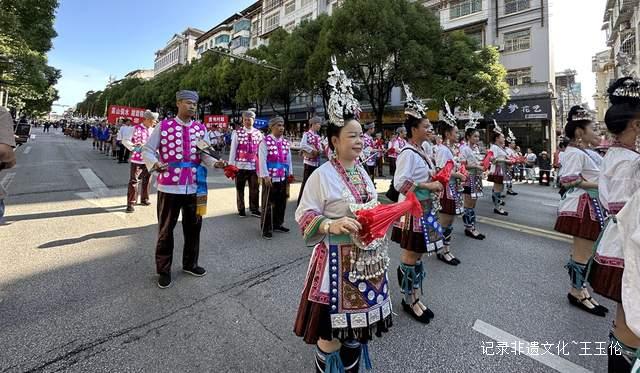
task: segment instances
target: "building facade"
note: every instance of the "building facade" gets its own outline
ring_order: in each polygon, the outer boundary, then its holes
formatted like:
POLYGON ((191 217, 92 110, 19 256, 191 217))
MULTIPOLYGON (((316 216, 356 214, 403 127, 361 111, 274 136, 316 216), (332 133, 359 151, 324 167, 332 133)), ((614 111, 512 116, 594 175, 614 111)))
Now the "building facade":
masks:
POLYGON ((607 49, 596 54, 592 59, 592 71, 595 75, 596 83, 595 92, 593 97, 595 105, 596 117, 597 121, 601 126, 604 122, 604 117, 609 105, 607 93, 608 88, 615 79, 615 63, 611 57, 612 49, 607 49))
POLYGON ((496 119, 500 126, 510 128, 516 136, 521 147, 531 147, 538 152, 543 150, 554 151, 556 146, 556 111, 554 85, 554 68, 549 26, 549 0, 427 0, 422 3, 435 13, 445 31, 461 30, 478 42, 480 46, 494 46, 499 49, 501 62, 507 70, 507 82, 510 87, 510 99, 505 106, 485 119, 496 119))
POLYGON ((152 80, 155 75, 154 70, 152 69, 139 69, 128 73, 123 77, 126 79, 133 79, 135 78, 145 80, 152 80))
POLYGON ((555 85, 558 109, 558 129, 562 129, 566 121, 568 113, 572 106, 583 104, 582 97, 581 83, 576 81, 577 71, 575 70, 568 69, 560 72, 556 72, 555 77, 555 85))
POLYGON ((611 58, 614 62, 615 66, 615 77, 620 77, 629 75, 640 76, 640 57, 637 52, 637 46, 640 40, 638 38, 638 28, 640 25, 640 7, 637 0, 608 0, 605 9, 602 29, 606 31, 607 41, 607 46, 611 48, 611 58))
POLYGON ((179 65, 184 65, 196 58, 196 39, 204 34, 203 31, 193 28, 188 28, 180 34, 175 34, 167 43, 165 47, 155 53, 154 68, 154 74, 157 75, 167 70, 179 65))

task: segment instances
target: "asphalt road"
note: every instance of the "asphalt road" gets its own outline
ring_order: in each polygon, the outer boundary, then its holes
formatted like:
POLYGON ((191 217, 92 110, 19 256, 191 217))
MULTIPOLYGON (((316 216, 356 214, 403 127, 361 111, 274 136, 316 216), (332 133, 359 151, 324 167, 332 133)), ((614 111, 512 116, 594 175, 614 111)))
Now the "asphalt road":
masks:
MULTIPOLYGON (((293 218, 295 199, 290 200, 286 218, 292 234, 277 234, 272 241, 261 240, 258 219, 236 217, 234 186, 217 171, 210 172, 210 201, 201 236, 200 262, 210 273, 202 278, 193 278, 178 272, 182 251, 177 249, 173 288, 158 290, 153 259, 156 232, 155 194, 150 207, 138 207, 135 214, 124 214, 128 165, 120 165, 91 149, 91 142, 71 139, 54 132, 39 135, 17 151, 18 167, 0 173, 0 180, 9 184, 5 223, 0 229, 0 372, 177 372, 256 372, 265 371, 312 372, 313 349, 291 332, 311 249, 305 247, 293 218)), ((606 371, 607 357, 595 346, 606 341, 612 317, 598 318, 571 307, 566 300, 569 279, 564 268, 570 247, 565 238, 551 233, 559 197, 554 189, 530 185, 515 185, 520 195, 507 198, 508 219, 492 213, 489 194, 479 203, 478 215, 492 219, 480 227, 488 239, 478 242, 464 237, 460 218, 455 225, 454 251, 463 263, 453 268, 430 257, 426 262, 425 301, 437 316, 429 325, 419 325, 401 311, 398 283, 390 281, 396 314, 392 331, 369 345, 376 372, 551 372, 606 371), (512 337, 538 344, 550 353, 538 358, 496 347, 512 337), (568 355, 559 354, 557 348, 564 341, 568 355)), ((398 264, 399 246, 391 244, 393 272, 398 264)), ((176 247, 181 248, 182 232, 176 228, 176 247)), ((379 181, 379 190, 386 190, 389 181, 379 181)), ((297 196, 298 185, 292 186, 292 195, 297 196)))

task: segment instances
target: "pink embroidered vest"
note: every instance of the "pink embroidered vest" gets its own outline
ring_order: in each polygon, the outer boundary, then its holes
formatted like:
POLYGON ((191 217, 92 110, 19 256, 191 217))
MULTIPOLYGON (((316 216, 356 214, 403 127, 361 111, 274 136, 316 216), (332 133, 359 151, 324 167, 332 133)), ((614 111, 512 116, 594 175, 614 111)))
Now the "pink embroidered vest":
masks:
POLYGON ((195 121, 188 127, 182 125, 174 120, 164 120, 156 130, 160 130, 160 143, 158 148, 159 158, 161 162, 169 164, 168 170, 158 176, 158 184, 168 186, 174 186, 191 185, 196 184, 197 167, 201 162, 200 156, 196 147, 198 140, 203 139, 206 132, 205 126, 195 121), (175 165, 182 163, 181 167, 175 165))
MULTIPOLYGON (((307 131, 306 135, 307 137, 307 143, 313 147, 320 152, 321 152, 322 148, 322 140, 320 136, 312 131, 307 131)), ((312 163, 312 164, 317 166, 319 162, 319 156, 313 157, 309 157, 305 156, 304 159, 308 163, 312 163)))
POLYGON ((277 139, 269 134, 264 140, 267 150, 267 156, 266 161, 269 174, 270 177, 274 178, 285 179, 288 175, 288 156, 290 149, 290 142, 283 137, 277 139))
POLYGON ((140 145, 140 147, 136 147, 132 152, 130 160, 133 163, 140 164, 144 164, 141 153, 141 146, 145 144, 148 140, 149 134, 150 129, 148 129, 142 124, 139 124, 134 127, 132 138, 131 141, 134 145, 140 145))
POLYGON ((255 130, 251 133, 248 133, 244 127, 236 131, 237 139, 238 143, 236 151, 236 162, 240 162, 251 163, 255 164, 258 150, 258 146, 263 139, 263 135, 259 130, 255 130))

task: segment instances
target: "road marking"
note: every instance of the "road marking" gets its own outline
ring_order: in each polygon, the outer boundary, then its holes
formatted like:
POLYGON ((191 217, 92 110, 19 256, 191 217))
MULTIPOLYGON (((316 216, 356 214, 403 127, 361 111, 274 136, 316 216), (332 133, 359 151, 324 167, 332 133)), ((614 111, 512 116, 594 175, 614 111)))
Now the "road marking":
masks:
POLYGON ((476 320, 472 329, 498 342, 507 343, 507 346, 518 346, 518 350, 522 346, 523 348, 519 354, 526 356, 543 364, 559 372, 566 373, 590 373, 593 372, 583 367, 561 357, 553 354, 539 345, 538 350, 543 354, 530 354, 530 343, 508 333, 500 329, 480 320, 476 320))
POLYGON ((9 172, 11 173, 7 173, 0 182, 0 184, 3 188, 8 189, 15 176, 16 173, 14 172, 9 172))
POLYGON ((551 239, 562 242, 573 243, 573 239, 571 236, 557 232, 533 227, 530 227, 518 224, 491 218, 480 216, 477 217, 478 221, 486 224, 491 225, 498 227, 512 230, 537 236, 551 239))
POLYGON ((552 204, 546 203, 541 204, 544 206, 552 207, 556 208, 559 207, 559 204, 557 203, 552 204))
POLYGON ((97 197, 104 197, 108 196, 109 192, 108 187, 104 183, 91 169, 87 168, 83 168, 78 170, 87 185, 91 190, 97 197))
POLYGON ((23 154, 29 154, 31 150, 31 146, 26 146, 23 152, 23 154))

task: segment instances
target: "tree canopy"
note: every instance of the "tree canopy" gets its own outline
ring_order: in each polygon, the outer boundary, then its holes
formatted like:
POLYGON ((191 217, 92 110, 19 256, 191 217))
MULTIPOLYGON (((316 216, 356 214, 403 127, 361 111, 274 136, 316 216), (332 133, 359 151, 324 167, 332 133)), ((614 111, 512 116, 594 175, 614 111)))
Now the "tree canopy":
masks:
POLYGON ((322 15, 314 20, 303 22, 291 32, 278 29, 272 32, 266 45, 249 50, 246 55, 254 62, 249 62, 244 58, 231 58, 227 53, 205 52, 200 59, 162 73, 150 81, 123 80, 99 92, 91 92, 77 108, 78 112, 85 115, 99 115, 107 102, 148 108, 161 111, 175 111, 175 90, 188 88, 197 90, 201 98, 201 113, 228 110, 235 114, 242 108, 255 107, 260 115, 265 107, 288 120, 291 107, 298 96, 321 96, 326 107, 329 91, 326 81, 332 54, 337 56, 339 65, 354 80, 361 103, 370 106, 379 124, 388 108, 392 89, 407 82, 419 97, 428 98, 440 105, 445 98, 454 106, 465 108, 470 105, 475 111, 492 112, 507 100, 508 87, 505 81, 506 69, 500 64, 498 51, 492 47, 481 48, 462 32, 443 33, 437 18, 419 2, 404 0, 351 0, 345 2, 330 16, 322 15))
POLYGON ((58 99, 57 91, 53 87, 61 76, 60 71, 48 65, 46 54, 52 47, 52 39, 57 36, 53 26, 55 12, 58 6, 58 0, 0 0, 0 86, 8 91, 11 105, 31 114, 41 114, 49 111, 53 102, 58 99))

